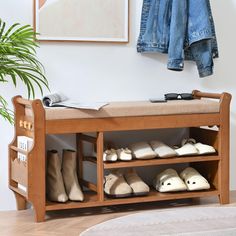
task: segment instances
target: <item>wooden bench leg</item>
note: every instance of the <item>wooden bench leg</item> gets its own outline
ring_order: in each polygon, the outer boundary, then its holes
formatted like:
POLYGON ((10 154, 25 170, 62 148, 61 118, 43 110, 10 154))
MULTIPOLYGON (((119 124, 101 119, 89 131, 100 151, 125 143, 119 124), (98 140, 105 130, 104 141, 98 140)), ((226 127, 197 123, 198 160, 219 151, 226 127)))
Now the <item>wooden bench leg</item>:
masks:
POLYGON ((221 99, 220 110, 220 116, 219 137, 219 154, 221 158, 219 165, 219 188, 220 192, 219 199, 221 204, 227 204, 229 203, 229 199, 230 177, 230 166, 229 162, 230 156, 229 150, 230 152, 230 107, 229 109, 231 99, 231 95, 226 93, 224 93, 221 99))
POLYGON ((222 192, 219 196, 220 205, 221 204, 229 204, 230 202, 229 193, 225 192, 223 194, 222 192))
POLYGON ((19 194, 15 192, 14 193, 16 200, 17 210, 25 210, 26 209, 26 205, 27 201, 26 201, 25 197, 24 197, 19 194))
POLYGON ((44 204, 40 204, 39 202, 35 203, 32 203, 35 213, 35 221, 39 223, 40 222, 44 222, 45 220, 45 208, 44 204))

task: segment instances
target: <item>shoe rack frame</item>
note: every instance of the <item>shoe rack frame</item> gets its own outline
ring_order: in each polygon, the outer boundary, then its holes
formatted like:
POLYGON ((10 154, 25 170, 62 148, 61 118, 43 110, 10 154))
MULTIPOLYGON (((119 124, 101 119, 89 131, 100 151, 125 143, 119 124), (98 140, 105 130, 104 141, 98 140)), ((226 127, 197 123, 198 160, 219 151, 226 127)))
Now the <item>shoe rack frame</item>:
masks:
POLYGON ((219 101, 220 109, 218 113, 164 115, 125 117, 116 117, 87 119, 45 120, 45 111, 40 100, 28 100, 18 96, 14 97, 13 101, 15 113, 15 135, 12 142, 9 145, 9 188, 14 192, 18 210, 26 209, 26 203, 30 202, 33 206, 35 213, 35 222, 43 222, 47 211, 104 206, 123 204, 152 202, 157 201, 199 197, 218 196, 221 204, 225 204, 229 203, 229 131, 230 107, 231 95, 227 93, 218 94, 210 93, 205 93, 195 90, 193 92, 194 97, 198 99, 205 98, 215 99, 219 101), (140 160, 135 160, 127 162, 103 163, 104 132, 135 130, 161 129, 168 128, 180 128, 182 127, 189 127, 190 131, 190 136, 206 144, 213 145, 217 151, 215 155, 179 157, 164 159, 140 160), (134 197, 119 199, 112 199, 104 196, 103 186, 104 170, 108 169, 175 164, 186 163, 195 168, 209 180, 211 184, 211 189, 202 191, 188 192, 164 193, 159 193, 155 190, 151 190, 148 196, 134 197), (46 135, 55 134, 69 134, 76 133, 78 170, 78 176, 81 185, 91 190, 85 193, 85 200, 82 202, 75 202, 69 201, 65 203, 50 202, 46 200, 46 195, 45 176, 46 156, 45 143, 46 135), (97 174, 97 180, 96 184, 85 180, 83 172, 83 161, 88 161, 96 164, 97 174), (17 136, 24 135, 33 138, 34 142, 33 147, 27 153, 17 148, 17 136), (83 151, 85 141, 94 144, 97 153, 97 157, 85 157, 83 151), (27 155, 27 162, 20 162, 17 158, 17 151, 27 155), (18 183, 27 187, 27 191, 25 192, 18 188, 18 183), (201 128, 202 126, 217 127, 217 131, 201 128), (96 133, 95 137, 84 134, 91 132, 96 133), (26 108, 30 111, 26 113, 26 108))

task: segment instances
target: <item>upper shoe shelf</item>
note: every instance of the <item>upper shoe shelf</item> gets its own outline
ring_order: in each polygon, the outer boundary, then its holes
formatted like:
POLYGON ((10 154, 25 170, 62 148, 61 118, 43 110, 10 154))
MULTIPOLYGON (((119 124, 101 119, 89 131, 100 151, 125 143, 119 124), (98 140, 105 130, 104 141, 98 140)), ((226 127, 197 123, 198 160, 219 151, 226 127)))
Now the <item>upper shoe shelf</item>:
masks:
MULTIPOLYGON (((210 155, 206 156, 197 156, 181 157, 162 159, 140 160, 134 160, 127 162, 118 161, 113 163, 111 162, 105 162, 104 165, 104 169, 112 169, 123 168, 138 167, 151 166, 166 165, 170 164, 187 163, 200 162, 211 161, 215 161, 220 160, 220 156, 216 155, 210 155)), ((91 159, 95 160, 93 159, 95 158, 85 158, 86 161, 91 161, 91 159)))

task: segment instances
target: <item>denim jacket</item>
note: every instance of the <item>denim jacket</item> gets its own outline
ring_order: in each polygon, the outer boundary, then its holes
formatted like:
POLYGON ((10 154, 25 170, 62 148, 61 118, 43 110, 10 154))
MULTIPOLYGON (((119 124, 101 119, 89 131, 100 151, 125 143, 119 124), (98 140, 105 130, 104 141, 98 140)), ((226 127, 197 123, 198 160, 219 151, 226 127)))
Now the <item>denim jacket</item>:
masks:
POLYGON ((184 60, 192 60, 196 62, 200 77, 208 76, 213 74, 213 58, 218 58, 218 50, 214 24, 209 0, 144 0, 143 3, 141 25, 140 33, 137 46, 137 51, 142 53, 147 52, 157 52, 168 53, 168 61, 167 68, 173 70, 182 71, 184 67, 184 60))

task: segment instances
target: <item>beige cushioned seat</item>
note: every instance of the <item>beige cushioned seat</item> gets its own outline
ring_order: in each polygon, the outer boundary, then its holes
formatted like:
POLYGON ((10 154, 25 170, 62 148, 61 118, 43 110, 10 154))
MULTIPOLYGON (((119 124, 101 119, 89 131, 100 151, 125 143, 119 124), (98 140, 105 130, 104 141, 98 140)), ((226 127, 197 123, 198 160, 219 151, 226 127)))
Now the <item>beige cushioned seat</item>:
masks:
POLYGON ((211 113, 219 113, 220 103, 209 99, 202 99, 200 100, 196 99, 194 100, 179 100, 169 101, 165 103, 152 103, 148 101, 119 102, 112 102, 107 105, 103 107, 98 111, 92 110, 79 109, 63 108, 45 108, 46 114, 46 120, 63 119, 69 119, 98 118, 115 117, 138 116, 166 115, 181 114, 211 113))

